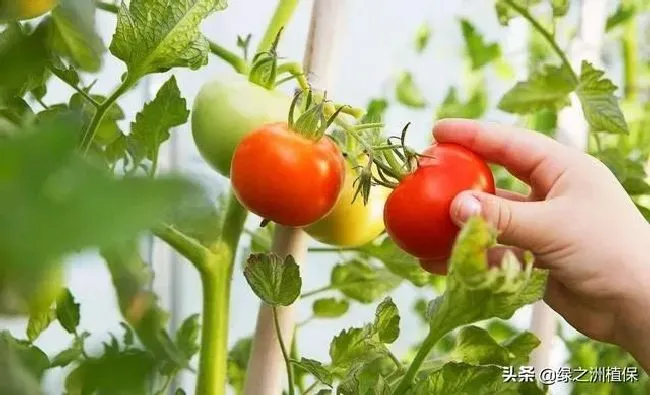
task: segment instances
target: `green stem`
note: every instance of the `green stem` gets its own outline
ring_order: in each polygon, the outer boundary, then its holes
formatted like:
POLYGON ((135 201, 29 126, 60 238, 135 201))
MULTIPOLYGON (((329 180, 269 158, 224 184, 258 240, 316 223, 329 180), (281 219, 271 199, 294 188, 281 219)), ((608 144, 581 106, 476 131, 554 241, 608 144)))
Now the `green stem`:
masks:
MULTIPOLYGON (((621 41, 624 69, 624 90, 625 98, 631 100, 636 100, 638 95, 638 75, 639 55, 637 36, 637 20, 636 16, 632 16, 630 20, 626 24, 624 32, 621 41)), ((631 0, 627 0, 628 4, 631 0)), ((624 0, 624 5, 626 1, 624 0)))
POLYGON ((289 62, 278 65, 277 74, 279 75, 287 73, 296 78, 298 84, 302 90, 309 90, 309 84, 301 66, 299 62, 289 62))
POLYGON ((554 37, 553 34, 543 27, 531 14, 528 10, 514 2, 513 0, 503 0, 505 4, 506 4, 528 21, 545 39, 549 43, 556 53, 561 59, 563 63, 571 73, 573 79, 575 83, 579 83, 579 78, 574 72, 570 62, 564 52, 559 46, 554 37))
POLYGON ((96 108, 99 108, 101 105, 86 92, 80 88, 76 85, 71 83, 64 78, 60 71, 51 66, 47 68, 59 79, 63 82, 71 87, 83 97, 87 101, 96 108))
POLYGON ((119 9, 117 5, 100 1, 96 1, 96 7, 99 9, 109 12, 114 13, 118 13, 119 9))
POLYGON ((264 35, 257 48, 257 53, 264 52, 270 50, 274 41, 281 29, 287 25, 293 14, 298 3, 298 0, 279 0, 277 7, 264 35))
POLYGON ((276 306, 272 306, 272 310, 275 329, 282 353, 286 366, 287 374, 289 389, 289 395, 295 395, 293 380, 292 368, 288 353, 285 346, 282 336, 280 328, 276 306))
POLYGON ((164 225, 152 230, 152 233, 157 237, 162 240, 187 259, 202 273, 207 271, 207 262, 211 254, 209 250, 194 239, 177 230, 171 226, 167 225, 164 225))
MULTIPOLYGON (((290 352, 292 360, 299 360, 298 337, 299 325, 294 325, 294 334, 292 340, 291 348, 290 352)), ((305 376, 303 372, 295 372, 294 376, 295 383, 301 393, 305 394, 305 376)))
POLYGON ((318 386, 320 382, 318 380, 314 380, 316 381, 310 385, 304 392, 303 390, 303 395, 307 395, 309 394, 318 386))
POLYGON ((97 108, 89 126, 86 130, 83 136, 80 148, 83 153, 87 153, 94 139, 97 130, 107 111, 123 93, 127 91, 131 86, 131 81, 127 76, 123 81, 107 99, 102 103, 97 108))
POLYGON ((235 71, 241 74, 246 75, 248 72, 248 65, 244 59, 233 52, 220 45, 213 41, 209 40, 209 45, 211 52, 215 55, 219 57, 228 63, 233 67, 235 71))
POLYGON ((337 288, 332 285, 328 285, 308 292, 302 294, 300 298, 302 299, 310 297, 318 294, 321 293, 336 289, 337 288))
POLYGON ((434 346, 442 336, 439 331, 430 331, 421 346, 419 350, 407 371, 393 393, 393 395, 403 395, 408 391, 412 384, 414 379, 422 364, 434 346))
POLYGON ((206 263, 206 270, 201 273, 201 277, 203 288, 203 323, 201 331, 201 350, 199 358, 199 364, 196 393, 203 395, 219 395, 224 393, 226 388, 230 295, 232 276, 237 248, 247 213, 231 193, 220 241, 212 249, 211 258, 206 263))

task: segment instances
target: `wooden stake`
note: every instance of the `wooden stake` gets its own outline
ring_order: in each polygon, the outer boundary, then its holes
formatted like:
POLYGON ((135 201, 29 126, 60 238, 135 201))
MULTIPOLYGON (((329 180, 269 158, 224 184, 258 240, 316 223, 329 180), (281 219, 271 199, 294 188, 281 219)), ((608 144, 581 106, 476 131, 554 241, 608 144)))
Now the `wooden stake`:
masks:
MULTIPOLYGON (((330 91, 334 70, 337 65, 335 61, 336 47, 342 32, 344 11, 347 0, 314 0, 310 28, 303 61, 308 80, 314 91, 330 91)), ((257 325, 247 372, 244 395, 278 395, 282 393, 283 388, 287 388, 286 369, 275 331, 271 307, 262 303, 258 314, 257 325)), ((272 247, 272 251, 281 256, 292 255, 301 266, 301 272, 304 277, 305 260, 309 238, 301 229, 276 226, 272 247)), ((294 305, 278 309, 278 319, 284 343, 288 345, 292 343, 295 321, 294 305)))

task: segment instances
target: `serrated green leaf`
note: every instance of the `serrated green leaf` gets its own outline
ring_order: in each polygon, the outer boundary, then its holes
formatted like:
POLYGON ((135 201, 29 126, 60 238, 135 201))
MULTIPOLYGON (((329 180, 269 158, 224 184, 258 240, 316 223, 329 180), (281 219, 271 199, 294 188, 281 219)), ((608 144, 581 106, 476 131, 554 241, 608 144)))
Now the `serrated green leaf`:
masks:
POLYGON ((405 106, 418 109, 426 107, 427 102, 422 92, 416 84, 411 73, 407 71, 403 71, 398 75, 396 86, 396 97, 399 102, 405 106))
POLYGON ((299 361, 290 361, 295 365, 296 365, 305 370, 315 377, 318 381, 332 388, 333 378, 331 373, 323 364, 318 361, 310 359, 304 358, 299 361))
POLYGON ((76 334, 77 328, 80 322, 80 304, 76 302, 72 294, 69 289, 65 288, 60 295, 56 304, 56 318, 64 329, 69 333, 76 334))
POLYGON ((200 348, 199 342, 200 330, 201 327, 199 322, 200 316, 199 314, 193 314, 184 320, 177 332, 175 342, 178 348, 188 361, 196 354, 197 354, 200 348))
POLYGON ((424 380, 420 381, 416 386, 414 390, 414 395, 447 394, 487 395, 500 394, 517 394, 517 389, 518 383, 512 382, 504 382, 502 375, 502 369, 498 366, 474 366, 462 363, 457 363, 451 362, 446 364, 440 369, 433 372, 424 380))
POLYGON ((487 44, 483 37, 469 21, 463 18, 460 22, 468 56, 472 65, 472 70, 477 70, 501 56, 501 51, 500 46, 496 43, 487 44))
POLYGON ((429 43, 431 37, 432 31, 430 25, 427 23, 422 23, 418 28, 416 32, 415 39, 415 48, 417 53, 421 53, 425 50, 429 43))
POLYGON ((351 328, 341 331, 331 342, 329 352, 333 367, 340 369, 346 369, 358 362, 373 360, 379 356, 384 355, 387 351, 384 345, 374 337, 374 329, 372 325, 368 325, 362 328, 351 328))
POLYGON ((7 330, 0 332, 0 368, 0 393, 14 395, 42 395, 40 382, 43 374, 49 365, 49 361, 46 354, 42 352, 39 348, 26 344, 22 341, 13 338, 7 330))
POLYGON ((335 298, 325 298, 314 301, 312 308, 314 316, 320 318, 337 318, 346 314, 349 308, 349 302, 344 299, 339 300, 335 298))
POLYGON ((625 118, 618 104, 618 99, 613 95, 617 88, 610 80, 604 77, 604 72, 594 68, 592 64, 584 60, 581 68, 580 81, 576 91, 581 104, 584 115, 592 130, 596 132, 606 132, 616 134, 628 134, 629 132, 625 118))
POLYGON ((494 319, 490 320, 486 326, 486 329, 492 338, 493 337, 496 341, 500 342, 504 341, 512 337, 517 333, 517 329, 504 320, 494 319))
POLYGON ((470 97, 466 102, 462 102, 458 96, 457 89, 454 87, 450 87, 446 96, 443 102, 436 112, 436 119, 453 118, 480 119, 487 111, 488 103, 487 94, 483 86, 480 87, 474 90, 470 97))
POLYGON ((514 336, 502 344, 508 351, 511 355, 511 364, 524 364, 528 363, 530 355, 534 349, 540 345, 540 340, 533 334, 529 332, 523 332, 514 336))
POLYGON ((331 285, 340 291, 346 296, 362 303, 371 303, 395 288, 401 283, 401 279, 386 269, 380 268, 376 268, 363 261, 354 258, 353 260, 337 264, 333 269, 331 275, 331 285))
POLYGON ((228 353, 228 359, 227 376, 228 382, 233 388, 236 394, 241 394, 243 390, 249 358, 252 347, 252 337, 247 337, 238 340, 228 353))
POLYGON ((528 81, 519 82, 510 90, 505 94, 498 105, 498 108, 504 111, 519 114, 530 114, 542 109, 558 110, 570 104, 569 98, 569 94, 575 90, 577 85, 570 70, 563 66, 559 66, 547 65, 544 69, 531 75, 528 81))
POLYGON ((218 196, 215 203, 213 198, 206 190, 196 194, 190 199, 186 199, 178 204, 174 208, 169 217, 167 223, 187 236, 197 240, 203 245, 208 247, 212 246, 218 241, 221 234, 221 225, 224 219, 223 215, 229 202, 227 199, 228 193, 223 193, 218 196))
POLYGON ((29 317, 26 332, 27 337, 30 342, 34 342, 49 326, 56 317, 56 315, 54 311, 48 308, 46 311, 36 312, 29 315, 29 317))
POLYGON ((474 365, 488 365, 492 364, 505 366, 509 364, 510 359, 508 350, 500 345, 491 337, 487 331, 476 326, 468 326, 461 329, 456 340, 456 344, 451 353, 450 358, 456 361, 474 365))
POLYGON ((0 64, 0 102, 16 97, 20 97, 27 92, 45 85, 48 75, 47 67, 49 54, 47 47, 47 28, 42 26, 30 33, 28 26, 17 23, 8 24, 0 34, 0 59, 4 59, 0 64))
POLYGON ((124 322, 120 322, 120 326, 124 329, 123 341, 126 346, 130 346, 134 344, 134 334, 132 329, 128 324, 124 322))
POLYGON ((209 51, 209 43, 200 31, 200 23, 214 11, 226 8, 226 0, 181 0, 171 3, 165 0, 132 0, 128 6, 123 2, 119 9, 116 30, 109 50, 118 58, 126 63, 128 71, 128 79, 133 83, 146 74, 163 72, 176 67, 187 67, 195 70, 206 64, 209 51))
POLYGON ((75 66, 84 71, 95 72, 99 71, 102 61, 102 55, 105 51, 105 47, 95 28, 95 3, 90 0, 60 0, 57 7, 52 12, 52 24, 51 44, 55 52, 69 59, 75 66))
POLYGON ((280 305, 287 306, 292 304, 300 295, 302 283, 298 266, 291 254, 284 259, 273 253, 266 254, 251 254, 248 259, 244 272, 244 276, 254 293, 265 302, 271 305, 280 305))
POLYGON ((77 347, 73 347, 62 351, 54 356, 51 361, 50 366, 51 368, 60 367, 65 367, 69 365, 73 362, 79 359, 82 355, 82 350, 77 347))
POLYGON ((381 261, 388 270, 396 275, 401 277, 409 281, 417 287, 421 287, 427 284, 430 280, 430 274, 422 269, 417 259, 406 253, 397 246, 391 238, 385 237, 379 245, 374 244, 364 245, 359 250, 368 255, 381 261))
POLYGON ((388 344, 393 343, 399 337, 400 331, 400 315, 397 307, 390 297, 386 297, 377 307, 375 315, 374 328, 378 335, 381 342, 388 344))
POLYGON ((187 120, 189 115, 189 111, 186 107, 186 100, 181 97, 180 91, 177 85, 175 76, 172 76, 159 90, 153 101, 146 103, 143 109, 136 116, 136 121, 131 124, 131 133, 129 136, 130 147, 133 151, 134 159, 138 162, 145 158, 152 161, 157 158, 160 146, 170 138, 169 130, 173 127, 184 124, 187 120))

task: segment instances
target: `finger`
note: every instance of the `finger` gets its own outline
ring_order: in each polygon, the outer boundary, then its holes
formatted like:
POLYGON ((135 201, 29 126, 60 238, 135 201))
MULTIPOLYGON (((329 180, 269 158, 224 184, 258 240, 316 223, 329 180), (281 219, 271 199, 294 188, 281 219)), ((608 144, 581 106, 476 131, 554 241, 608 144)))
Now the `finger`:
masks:
POLYGON ((523 202, 531 201, 530 197, 526 195, 515 192, 510 191, 503 189, 497 189, 496 191, 496 195, 508 200, 514 201, 523 202))
POLYGON ((455 197, 450 207, 450 215, 453 222, 461 226, 471 217, 478 215, 482 216, 489 223, 499 231, 498 239, 500 243, 538 252, 543 246, 550 242, 549 237, 554 234, 552 216, 548 215, 546 202, 525 202, 508 200, 502 197, 478 191, 463 191, 455 197))
POLYGON ((437 142, 454 143, 464 146, 490 162, 504 166, 511 174, 532 186, 537 191, 546 194, 555 182, 567 169, 571 160, 571 152, 569 148, 548 137, 538 133, 510 126, 467 120, 448 119, 437 122, 432 131, 437 142))

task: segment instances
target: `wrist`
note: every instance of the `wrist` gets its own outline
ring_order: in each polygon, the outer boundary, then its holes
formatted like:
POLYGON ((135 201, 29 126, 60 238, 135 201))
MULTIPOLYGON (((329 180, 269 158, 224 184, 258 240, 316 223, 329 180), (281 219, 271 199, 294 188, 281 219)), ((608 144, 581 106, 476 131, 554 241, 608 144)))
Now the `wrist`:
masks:
POLYGON ((630 293, 620 312, 620 318, 615 342, 627 351, 636 359, 646 372, 650 372, 650 321, 650 250, 645 246, 650 246, 650 225, 646 225, 637 249, 636 256, 632 258, 636 270, 632 272, 636 274, 629 279, 629 287, 630 293))

